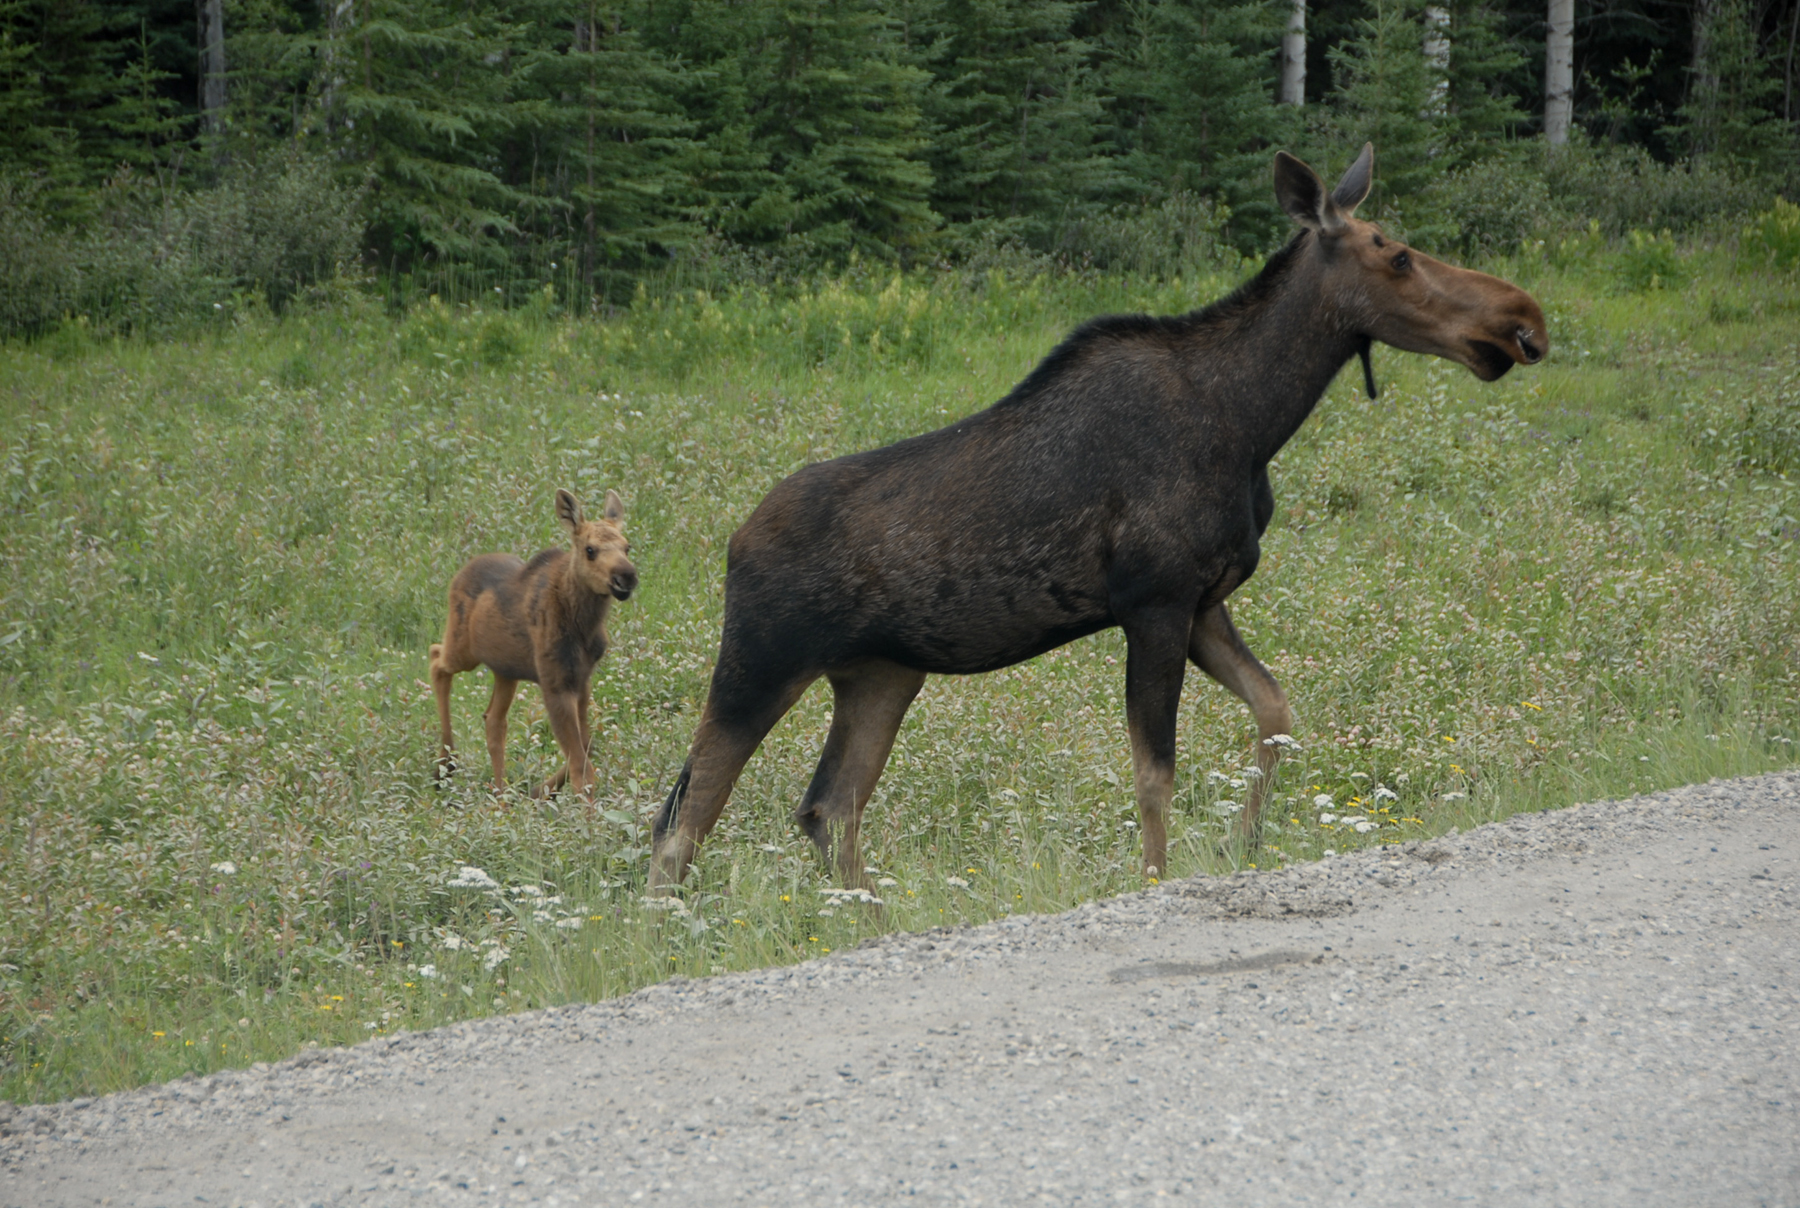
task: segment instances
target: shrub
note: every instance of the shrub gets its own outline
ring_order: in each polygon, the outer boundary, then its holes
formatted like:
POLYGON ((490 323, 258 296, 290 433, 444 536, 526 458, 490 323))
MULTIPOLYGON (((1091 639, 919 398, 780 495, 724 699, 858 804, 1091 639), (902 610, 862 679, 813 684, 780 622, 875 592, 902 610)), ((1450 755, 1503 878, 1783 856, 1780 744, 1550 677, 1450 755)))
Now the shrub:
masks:
POLYGON ((1654 236, 1639 230, 1630 230, 1625 245, 1618 250, 1616 257, 1617 272, 1621 285, 1630 292, 1640 292, 1677 286, 1686 278, 1686 269, 1670 232, 1666 229, 1654 236))
POLYGON ((336 182, 326 161, 294 154, 232 168, 211 188, 187 193, 125 169, 94 197, 96 219, 77 230, 60 230, 37 205, 32 183, 12 177, 0 182, 0 335, 33 334, 56 324, 65 315, 86 317, 95 330, 156 330, 211 316, 246 302, 278 311, 355 260, 361 232, 359 193, 336 182))
POLYGON ((1778 196, 1771 209, 1758 216, 1745 231, 1744 249, 1749 255, 1763 257, 1775 268, 1785 270, 1800 266, 1800 206, 1778 196))
POLYGON ((1747 215, 1768 204, 1767 190, 1725 166, 1702 159, 1662 165, 1639 146, 1571 145, 1545 156, 1544 177, 1554 206, 1584 221, 1596 221, 1604 235, 1617 239, 1633 229, 1686 233, 1747 215))

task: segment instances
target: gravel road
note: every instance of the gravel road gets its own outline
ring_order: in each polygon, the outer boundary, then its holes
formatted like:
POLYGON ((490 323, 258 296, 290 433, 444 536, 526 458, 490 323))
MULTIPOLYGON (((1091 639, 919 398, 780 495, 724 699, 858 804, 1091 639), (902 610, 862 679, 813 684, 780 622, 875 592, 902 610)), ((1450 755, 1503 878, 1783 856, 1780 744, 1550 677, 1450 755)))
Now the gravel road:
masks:
POLYGON ((1166 1196, 1207 1204, 1377 1203, 1800 1205, 1800 836, 1800 774, 1789 773, 1591 804, 1282 871, 1193 879, 1050 916, 884 939, 793 968, 665 984, 616 1001, 472 1023, 57 1107, 0 1108, 0 1204, 28 1208, 58 1205, 875 1204, 901 1200, 979 1204, 1139 1203, 1166 1196))

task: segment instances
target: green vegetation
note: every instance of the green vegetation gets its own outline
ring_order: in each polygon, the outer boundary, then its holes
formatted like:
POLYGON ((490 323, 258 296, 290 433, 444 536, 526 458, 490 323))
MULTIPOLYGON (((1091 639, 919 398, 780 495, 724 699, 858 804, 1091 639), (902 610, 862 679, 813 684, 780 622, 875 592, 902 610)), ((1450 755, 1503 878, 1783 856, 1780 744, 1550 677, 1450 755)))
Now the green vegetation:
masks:
POLYGON ((1282 90, 1280 41, 1294 7, 1288 0, 410 0, 147 3, 142 0, 0 0, 0 336, 85 320, 93 330, 166 331, 205 322, 251 297, 275 310, 340 276, 379 279, 399 302, 410 292, 521 303, 548 283, 568 310, 605 313, 724 250, 788 278, 844 270, 852 258, 895 266, 968 265, 998 247, 1083 263, 1091 223, 1192 195, 1215 207, 1232 247, 1265 254, 1288 228, 1268 194, 1268 159, 1285 146, 1334 174, 1371 138, 1380 155, 1368 216, 1446 244, 1506 252, 1599 218, 1607 234, 1736 221, 1800 190, 1800 85, 1794 72, 1799 0, 1617 0, 1585 6, 1575 34, 1574 136, 1543 138, 1546 9, 1542 0, 1306 0, 1305 86, 1282 90))
MULTIPOLYGON (((790 823, 829 717, 816 687, 755 757, 682 902, 643 901, 647 823, 684 756, 716 645, 725 538, 773 482, 804 463, 919 432, 997 399, 1074 323, 1101 310, 1179 311, 1219 295, 1238 272, 1216 248, 1175 277, 1001 271, 898 275, 857 269, 806 287, 645 295, 616 321, 569 320, 548 296, 511 312, 430 301, 394 318, 354 291, 276 321, 252 306, 183 343, 98 338, 76 324, 0 358, 0 862, 0 1093, 18 1099, 92 1093, 448 1020, 620 993, 661 978, 800 960, 881 932, 1052 910, 1141 885, 1122 706, 1124 644, 1115 630, 989 677, 931 682, 905 725, 864 834, 888 907, 882 916, 833 899, 829 875, 790 823), (624 494, 643 591, 614 612, 614 647, 595 680, 598 799, 534 801, 523 791, 559 760, 534 690, 513 710, 512 791, 498 801, 480 782, 481 675, 458 679, 457 724, 468 765, 444 791, 431 784, 435 720, 424 666, 450 576, 468 555, 551 544, 554 487, 624 494)), ((1273 469, 1279 503, 1259 573, 1233 600, 1240 627, 1293 695, 1301 748, 1279 770, 1260 852, 1220 851, 1255 733, 1244 708, 1196 672, 1186 688, 1171 875, 1283 864, 1546 806, 1792 764, 1800 713, 1800 281, 1778 267, 1792 221, 1774 211, 1735 243, 1700 249, 1642 235, 1619 253, 1596 231, 1490 266, 1535 291, 1552 318, 1552 359, 1486 387, 1455 366, 1377 349, 1380 402, 1365 400, 1354 363, 1273 469)), ((1178 207, 1158 220, 1191 233, 1203 220, 1178 207)))

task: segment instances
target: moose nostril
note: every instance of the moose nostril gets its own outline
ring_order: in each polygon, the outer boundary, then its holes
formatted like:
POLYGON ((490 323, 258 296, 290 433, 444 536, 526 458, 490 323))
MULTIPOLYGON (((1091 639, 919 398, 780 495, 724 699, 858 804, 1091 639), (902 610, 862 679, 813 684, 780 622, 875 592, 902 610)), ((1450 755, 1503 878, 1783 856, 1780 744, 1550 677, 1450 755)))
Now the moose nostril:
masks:
POLYGON ((1542 358, 1542 353, 1535 342, 1535 334, 1530 328, 1520 327, 1517 332, 1517 340, 1527 362, 1535 364, 1542 358))

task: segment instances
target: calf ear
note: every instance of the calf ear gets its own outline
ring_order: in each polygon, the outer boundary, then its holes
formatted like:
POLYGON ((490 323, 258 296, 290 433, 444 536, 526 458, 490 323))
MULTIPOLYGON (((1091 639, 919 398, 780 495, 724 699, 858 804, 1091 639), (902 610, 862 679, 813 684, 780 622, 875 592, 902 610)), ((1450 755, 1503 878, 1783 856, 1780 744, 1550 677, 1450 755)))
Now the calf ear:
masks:
POLYGON ((1350 215, 1366 197, 1372 184, 1373 151, 1372 144, 1366 142, 1359 156, 1347 170, 1333 191, 1330 202, 1344 215, 1350 215))
POLYGON ((1285 151, 1278 151, 1274 161, 1274 182, 1277 199, 1284 210, 1297 222, 1311 230, 1329 232, 1335 231, 1342 223, 1319 177, 1307 164, 1285 151))
POLYGON ((578 530, 584 521, 583 509, 579 501, 568 490, 559 488, 556 493, 556 513, 558 518, 572 534, 578 530))
POLYGON ((607 493, 604 514, 605 518, 615 524, 621 520, 625 513, 625 508, 621 498, 616 491, 609 489, 607 493))

